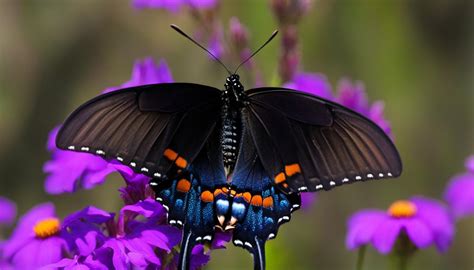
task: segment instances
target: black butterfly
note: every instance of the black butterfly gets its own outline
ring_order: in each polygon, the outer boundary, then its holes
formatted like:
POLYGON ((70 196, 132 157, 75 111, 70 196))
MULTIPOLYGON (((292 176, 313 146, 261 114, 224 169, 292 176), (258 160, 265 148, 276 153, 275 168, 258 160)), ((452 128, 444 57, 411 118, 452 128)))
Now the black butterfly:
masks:
POLYGON ((97 154, 107 160, 115 159, 152 178, 150 184, 156 193, 156 199, 162 203, 169 212, 168 223, 183 228, 184 232, 181 246, 180 269, 188 269, 191 250, 196 243, 212 241, 216 229, 233 232, 233 243, 249 250, 254 256, 255 269, 265 269, 265 241, 276 236, 279 225, 290 220, 291 212, 300 207, 300 192, 326 190, 344 184, 367 180, 399 176, 402 168, 400 157, 393 143, 377 125, 363 116, 340 105, 312 95, 290 89, 270 87, 245 90, 234 72, 227 78, 224 91, 208 86, 189 83, 170 83, 146 85, 124 89, 99 96, 81 106, 66 120, 57 137, 58 148, 97 154))

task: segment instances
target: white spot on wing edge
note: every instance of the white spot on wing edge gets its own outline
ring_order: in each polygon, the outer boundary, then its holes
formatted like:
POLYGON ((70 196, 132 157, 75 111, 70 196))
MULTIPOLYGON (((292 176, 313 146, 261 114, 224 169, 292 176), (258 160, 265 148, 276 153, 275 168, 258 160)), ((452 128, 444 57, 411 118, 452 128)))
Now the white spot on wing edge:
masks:
POLYGON ((154 173, 154 177, 161 177, 161 174, 159 173, 154 173))
POLYGON ((102 150, 96 150, 96 154, 101 155, 105 155, 105 152, 102 150))
POLYGON ((384 174, 383 173, 379 173, 378 176, 380 177, 384 177, 384 174))
POLYGON ((211 235, 207 235, 203 237, 203 240, 211 241, 212 240, 212 236, 211 235))
POLYGON ((268 237, 268 239, 271 239, 275 238, 275 234, 271 233, 270 233, 268 237))
POLYGON ((392 175, 389 171, 387 174, 387 176, 392 177, 392 175))
POLYGON ((150 182, 149 185, 153 186, 157 186, 159 184, 155 182, 150 182))
POLYGON ((323 185, 321 184, 317 185, 316 186, 315 188, 317 189, 315 190, 319 190, 323 188, 323 185))
POLYGON ((136 163, 135 162, 131 162, 130 165, 130 166, 135 167, 136 167, 136 163))
POLYGON ((330 181, 329 183, 331 186, 335 186, 336 184, 334 181, 330 181))
POLYGON ((147 172, 150 170, 148 168, 144 167, 142 167, 141 170, 143 172, 147 172))
POLYGON ((117 155, 116 159, 121 162, 125 161, 124 160, 122 157, 118 156, 117 155))
POLYGON ((374 177, 373 174, 369 173, 370 174, 367 174, 368 179, 369 178, 373 178, 374 177))
POLYGON ((88 151, 91 149, 88 147, 81 147, 81 151, 88 151))
POLYGON ((340 182, 345 183, 349 182, 349 179, 347 178, 343 178, 345 179, 341 179, 343 180, 340 182))
POLYGON ((356 175, 355 180, 361 180, 363 178, 361 176, 357 176, 356 175))
POLYGON ((75 146, 71 146, 73 145, 66 147, 70 150, 75 150, 75 146))
POLYGON ((307 189, 307 187, 302 187, 298 188, 298 191, 306 191, 307 189))
POLYGON ((195 239, 197 241, 201 241, 202 240, 202 236, 201 238, 200 236, 195 239))
POLYGON ((238 246, 242 246, 243 244, 244 243, 240 240, 234 240, 234 244, 238 246))
POLYGON ((249 242, 245 242, 245 246, 250 247, 248 248, 253 248, 253 247, 249 242))

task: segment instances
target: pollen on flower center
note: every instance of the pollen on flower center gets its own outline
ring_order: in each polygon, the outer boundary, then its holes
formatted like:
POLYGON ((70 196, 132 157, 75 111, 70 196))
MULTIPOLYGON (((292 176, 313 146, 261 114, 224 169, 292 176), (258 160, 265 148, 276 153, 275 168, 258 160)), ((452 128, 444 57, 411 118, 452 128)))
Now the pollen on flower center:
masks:
POLYGON ((36 236, 40 238, 47 238, 54 235, 58 233, 60 229, 60 223, 58 219, 56 218, 48 218, 40 221, 36 223, 33 229, 35 233, 36 236))
POLYGON ((409 201, 405 200, 400 200, 393 203, 392 203, 388 210, 388 214, 392 216, 393 217, 400 218, 407 217, 411 217, 415 215, 417 211, 416 205, 413 203, 409 201))

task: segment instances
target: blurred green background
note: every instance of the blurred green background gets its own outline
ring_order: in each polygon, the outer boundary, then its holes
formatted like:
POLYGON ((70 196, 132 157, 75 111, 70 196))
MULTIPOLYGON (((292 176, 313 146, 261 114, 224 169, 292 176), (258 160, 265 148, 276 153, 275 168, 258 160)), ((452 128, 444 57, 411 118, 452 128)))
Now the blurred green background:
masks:
MULTIPOLYGON (((463 163, 466 156, 474 153, 474 1, 435 0, 417 1, 383 0, 314 0, 310 13, 302 19, 299 27, 304 70, 325 73, 333 84, 343 76, 364 81, 371 100, 385 100, 387 118, 391 121, 396 140, 404 162, 404 172, 401 179, 352 185, 320 193, 314 207, 295 213, 291 223, 282 226, 277 240, 267 243, 267 269, 354 269, 357 254, 346 250, 344 243, 347 217, 361 208, 387 208, 392 201, 418 194, 439 199, 451 175, 464 171, 463 163)), ((223 85, 226 73, 200 50, 169 29, 169 23, 179 24, 190 33, 198 27, 188 13, 171 13, 160 10, 133 10, 129 1, 69 0, 18 1, 0 0, 0 194, 17 201, 20 214, 39 202, 54 201, 61 216, 90 204, 115 212, 122 205, 116 190, 123 183, 115 176, 94 190, 83 190, 71 195, 50 196, 44 192, 42 166, 48 157, 45 147, 48 132, 75 108, 107 87, 119 85, 129 79, 134 60, 148 56, 167 59, 176 81, 187 81, 219 86, 223 85)), ((412 262, 411 269, 474 269, 474 218, 469 218, 458 223, 456 236, 451 249, 441 257, 434 248, 419 252, 412 262)), ((222 0, 218 17, 227 25, 230 18, 235 15, 250 29, 252 46, 257 47, 277 26, 267 1, 242 1, 222 0)), ((229 245, 228 250, 214 251, 208 269, 250 269, 252 261, 246 251, 229 245)), ((256 59, 267 80, 275 73, 278 57, 278 41, 265 49, 256 59)), ((385 269, 388 260, 370 248, 366 260, 366 269, 385 269)))

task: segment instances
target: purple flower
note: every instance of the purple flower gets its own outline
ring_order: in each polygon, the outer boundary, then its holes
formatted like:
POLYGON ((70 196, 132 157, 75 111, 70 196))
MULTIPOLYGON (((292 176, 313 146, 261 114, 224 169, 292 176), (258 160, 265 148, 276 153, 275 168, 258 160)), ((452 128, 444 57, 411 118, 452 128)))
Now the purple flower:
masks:
POLYGON ((461 218, 472 215, 474 214, 474 170, 471 170, 474 162, 474 156, 470 156, 466 161, 466 165, 468 172, 455 176, 451 180, 445 192, 444 197, 445 201, 450 205, 451 210, 456 218, 461 218))
POLYGON ((15 203, 5 198, 0 196, 0 224, 11 224, 14 220, 16 216, 16 207, 15 203))
POLYGON ((223 34, 221 30, 216 30, 216 31, 210 38, 208 44, 208 49, 215 57, 220 58, 221 58, 224 53, 224 47, 222 43, 223 39, 223 34))
POLYGON ((293 79, 291 81, 284 84, 283 87, 294 89, 309 93, 333 101, 334 97, 331 91, 331 87, 325 75, 314 73, 305 73, 301 72, 294 75, 293 79))
MULTIPOLYGON (((50 132, 47 146, 52 155, 52 159, 44 164, 43 171, 48 174, 45 183, 45 188, 48 193, 55 194, 74 191, 79 187, 90 189, 105 182, 107 176, 112 173, 117 171, 130 178, 136 177, 132 169, 115 161, 111 162, 107 162, 101 158, 88 153, 83 153, 59 150, 55 145, 55 141, 59 127, 56 127, 50 132)), ((120 86, 108 88, 102 92, 106 93, 126 87, 148 84, 173 82, 171 73, 165 61, 161 60, 157 66, 151 57, 143 60, 137 60, 134 66, 131 79, 120 86)))
POLYGON ((49 203, 44 203, 33 208, 20 218, 19 222, 10 239, 5 243, 4 250, 4 256, 12 265, 16 269, 36 269, 42 266, 59 261, 68 249, 66 241, 62 235, 60 222, 55 213, 53 204, 49 203))
POLYGON ((389 122, 383 117, 383 112, 384 106, 383 102, 379 101, 375 102, 371 105, 368 100, 364 85, 360 82, 351 83, 348 79, 342 79, 338 85, 338 94, 335 101, 365 116, 376 123, 387 135, 391 136, 391 130, 389 122))
POLYGON ((337 95, 334 95, 331 90, 331 87, 324 75, 315 73, 307 73, 299 72, 294 75, 291 81, 284 84, 283 87, 291 88, 312 94, 340 104, 365 116, 377 124, 387 135, 392 136, 391 129, 389 122, 385 119, 383 114, 384 106, 383 102, 377 101, 372 104, 369 103, 364 86, 361 82, 353 83, 346 79, 341 80, 338 85, 337 95))
POLYGON ((194 9, 211 9, 216 7, 218 2, 217 0, 132 0, 132 6, 138 9, 151 8, 161 9, 165 9, 172 12, 177 12, 181 7, 188 6, 194 9))
POLYGON ((402 235, 406 235, 412 244, 419 249, 426 248, 434 243, 441 253, 447 250, 454 235, 454 227, 453 220, 446 209, 441 203, 431 199, 420 197, 415 197, 407 201, 403 200, 394 202, 387 211, 377 210, 363 210, 356 213, 349 219, 348 226, 348 231, 346 239, 346 245, 350 250, 355 249, 363 245, 371 243, 380 253, 385 254, 391 252, 396 240, 402 235))
POLYGON ((108 228, 110 237, 105 242, 100 250, 107 249, 112 250, 112 264, 115 269, 143 268, 152 265, 159 267, 162 265, 162 260, 157 255, 155 248, 166 252, 170 252, 174 246, 178 244, 180 240, 181 234, 179 230, 173 227, 166 225, 162 225, 166 217, 165 211, 162 206, 152 199, 148 199, 133 205, 127 205, 121 209, 117 223, 109 224, 108 228), (147 221, 140 221, 135 218, 142 217, 147 221))

